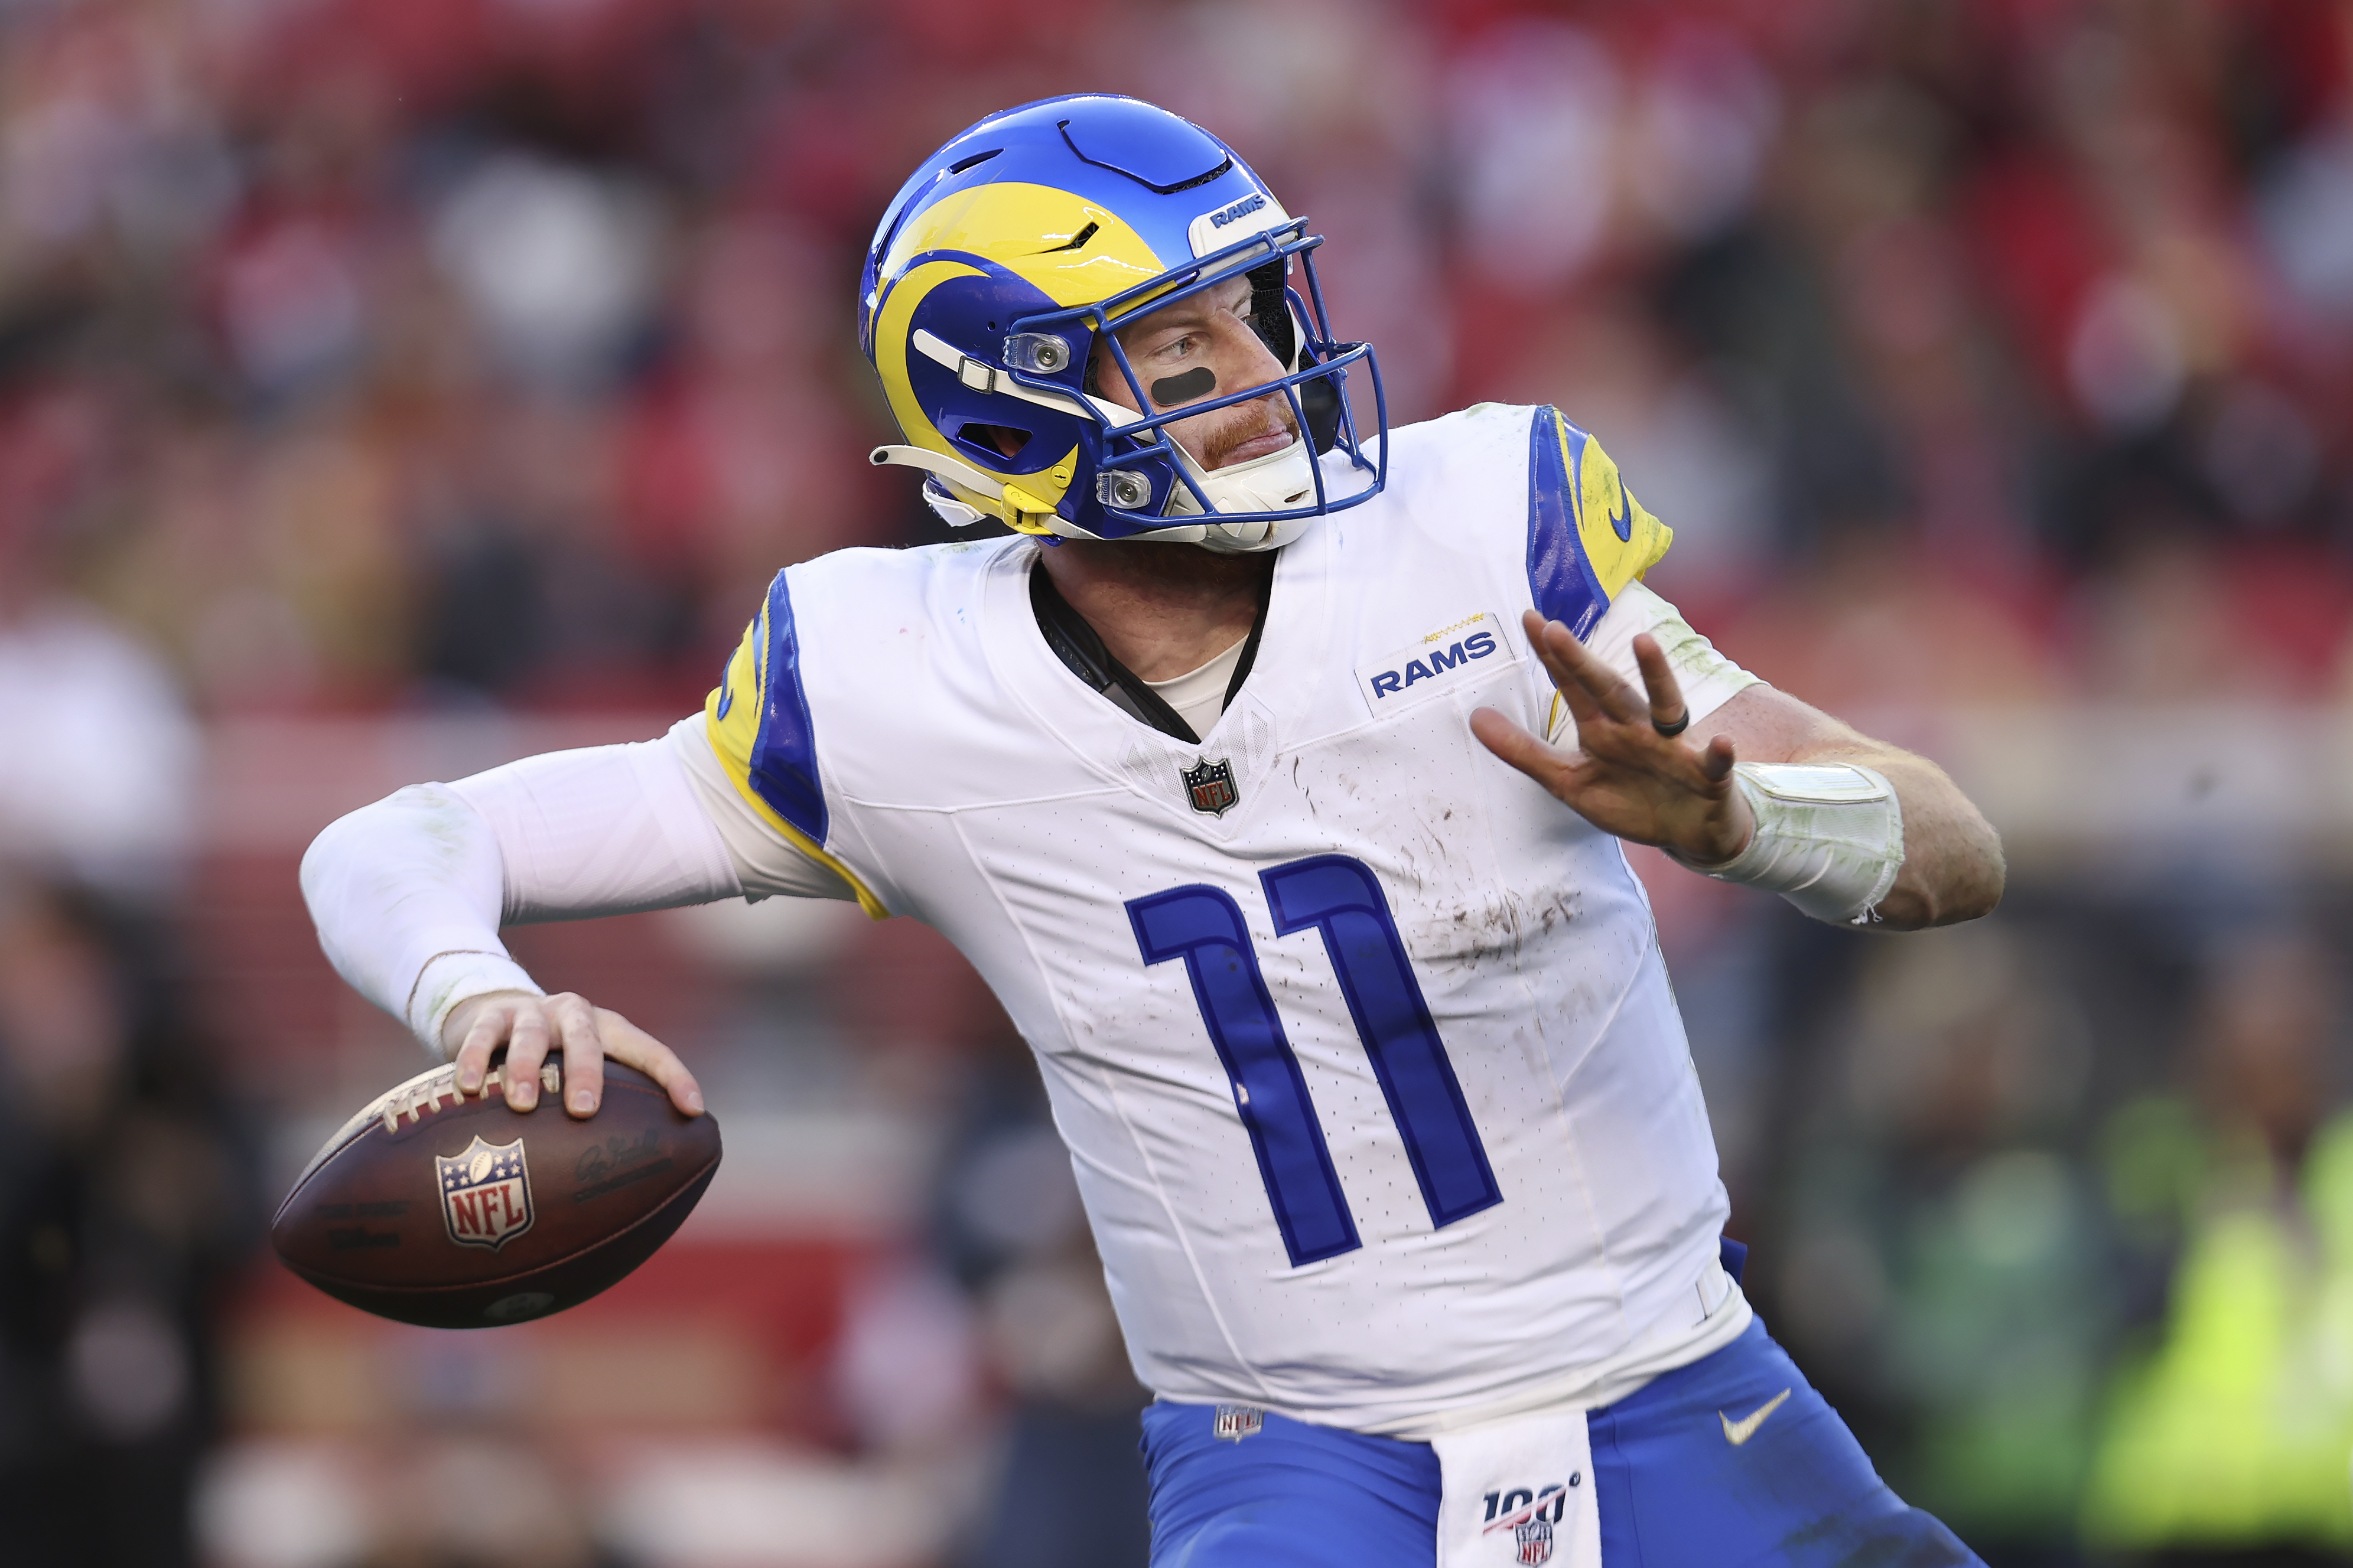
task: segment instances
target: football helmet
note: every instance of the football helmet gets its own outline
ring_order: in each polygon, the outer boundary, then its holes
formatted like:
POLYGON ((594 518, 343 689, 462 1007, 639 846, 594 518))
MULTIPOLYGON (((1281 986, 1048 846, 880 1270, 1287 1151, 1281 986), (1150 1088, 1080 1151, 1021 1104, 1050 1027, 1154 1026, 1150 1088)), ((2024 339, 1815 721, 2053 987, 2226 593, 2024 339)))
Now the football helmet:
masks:
POLYGON ((1368 500, 1386 481, 1386 407, 1371 347, 1334 339, 1312 258, 1323 240, 1289 214, 1227 144, 1182 118, 1130 97, 1079 94, 1038 101, 982 119, 928 158, 889 205, 868 254, 860 291, 858 331, 906 442, 875 448, 871 460, 923 469, 925 500, 952 525, 995 518, 1025 533, 1079 538, 1148 538, 1229 551, 1273 549, 1294 537, 1311 518, 1368 500), (1123 325, 1239 276, 1251 284, 1250 323, 1283 370, 1279 378, 1155 412, 1115 334, 1123 325), (1172 422, 1272 395, 1286 400, 1298 438, 1282 451, 1207 470, 1166 432, 1172 422), (1102 395, 1098 379, 1124 376, 1142 415, 1102 395), (1372 395, 1369 427, 1351 400, 1350 374, 1360 369, 1372 395))

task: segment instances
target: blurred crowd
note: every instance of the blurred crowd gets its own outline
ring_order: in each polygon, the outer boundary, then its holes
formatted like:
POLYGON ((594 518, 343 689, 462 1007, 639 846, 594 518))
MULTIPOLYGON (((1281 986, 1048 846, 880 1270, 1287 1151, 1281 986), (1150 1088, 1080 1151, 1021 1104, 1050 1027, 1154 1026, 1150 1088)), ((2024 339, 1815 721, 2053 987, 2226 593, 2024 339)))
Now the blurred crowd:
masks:
POLYGON ((915 159, 981 110, 1082 83, 1149 93, 1219 129, 1323 230, 1336 319, 1378 344, 1402 419, 1482 399, 1551 400, 1601 435, 1683 540, 1662 579, 1701 609, 1858 599, 1891 581, 1936 601, 1926 636, 2008 642, 1909 699, 2046 681, 2106 696, 2334 689, 2340 681, 2353 316, 2353 147, 2344 18, 2330 4, 1709 4, 1559 8, 1319 0, 1280 7, 905 0, 877 7, 724 0, 11 0, 0 25, 0 506, 89 599, 157 647, 205 709, 691 697, 776 564, 835 546, 931 538, 907 491, 859 459, 886 424, 849 334, 856 268, 880 208, 915 159))
MULTIPOLYGON (((1743 0, 1541 5, 1508 0, 0 0, 0 1527, 27 1564, 186 1562, 186 1503, 224 1420, 214 1368, 227 1281, 255 1266, 269 1086, 223 1056, 188 938, 222 866, 200 793, 204 748, 242 720, 682 710, 698 704, 773 572, 826 549, 941 538, 909 483, 863 461, 891 426, 851 335, 853 287, 874 219, 913 163, 981 112, 1064 90, 1133 91, 1194 117, 1229 141, 1330 242, 1320 262, 1336 327, 1377 344, 1397 423, 1479 401, 1552 402, 1600 437, 1678 542, 1651 579, 1736 658, 1803 698, 1922 744, 1946 712, 2164 715, 2229 712, 2290 735, 2335 732, 2353 690, 2353 9, 2328 0, 1743 0)), ((2020 852, 2009 907, 1984 926, 1897 942, 1858 941, 1664 870, 1651 878, 1764 1311, 1898 1486, 2003 1565, 2118 1557, 2325 1559, 2353 1552, 2353 1131, 2345 1114, 2349 858, 2261 836, 2251 852, 2150 837, 2128 859, 2020 852)), ((928 1068, 870 1088, 928 1128, 934 1186, 895 1273, 860 1287, 830 1378, 828 1443, 852 1452, 988 1434, 953 1553, 976 1563, 1141 1563, 1130 1384, 1031 1072, 969 996, 928 1068)), ((495 1541, 436 1545, 415 1521, 369 1548, 383 1563, 523 1562, 495 1541)), ((854 966, 804 975, 780 1005, 836 1017, 865 1008, 854 966)), ((554 1564, 607 1549, 549 1529, 528 1534, 554 1564)), ((464 1436, 399 1463, 466 1471, 464 1436)), ((554 1469, 512 1492, 567 1514, 554 1469)))

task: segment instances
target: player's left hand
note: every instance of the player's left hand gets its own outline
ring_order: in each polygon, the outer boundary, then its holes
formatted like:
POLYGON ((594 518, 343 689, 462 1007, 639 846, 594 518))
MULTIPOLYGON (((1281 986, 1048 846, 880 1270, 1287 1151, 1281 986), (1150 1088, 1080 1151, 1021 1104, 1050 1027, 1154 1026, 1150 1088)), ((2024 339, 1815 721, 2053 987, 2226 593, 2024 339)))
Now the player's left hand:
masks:
POLYGON ((1555 748, 1493 709, 1481 708, 1471 718, 1472 731, 1489 750, 1532 778, 1596 826, 1623 839, 1672 849, 1695 865, 1717 865, 1740 854, 1754 832, 1753 813, 1731 777, 1736 754, 1731 739, 1718 734, 1701 747, 1661 732, 1660 725, 1672 729, 1687 711, 1678 683, 1655 638, 1639 634, 1631 643, 1647 693, 1638 691, 1583 646, 1567 626, 1529 611, 1523 617, 1527 637, 1577 721, 1577 749, 1555 748))

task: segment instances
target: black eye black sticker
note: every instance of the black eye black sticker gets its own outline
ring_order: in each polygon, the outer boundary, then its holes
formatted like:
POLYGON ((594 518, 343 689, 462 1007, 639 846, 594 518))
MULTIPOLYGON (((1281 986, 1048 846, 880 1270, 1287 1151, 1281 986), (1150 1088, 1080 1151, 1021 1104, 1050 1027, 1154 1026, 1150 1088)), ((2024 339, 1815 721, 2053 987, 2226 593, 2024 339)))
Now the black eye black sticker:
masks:
POLYGON ((1179 374, 1158 379, 1152 384, 1151 390, 1155 402, 1165 409, 1206 396, 1214 392, 1218 384, 1215 373, 1208 366, 1199 366, 1179 374))

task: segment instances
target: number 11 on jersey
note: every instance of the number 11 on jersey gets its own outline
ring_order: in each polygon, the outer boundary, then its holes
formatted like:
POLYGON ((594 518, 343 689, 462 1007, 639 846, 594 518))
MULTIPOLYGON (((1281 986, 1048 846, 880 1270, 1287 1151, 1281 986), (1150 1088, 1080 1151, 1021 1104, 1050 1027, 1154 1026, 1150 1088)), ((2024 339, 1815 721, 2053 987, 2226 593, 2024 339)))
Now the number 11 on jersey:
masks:
MULTIPOLYGON (((1279 936, 1318 929, 1358 1035, 1397 1125, 1433 1226, 1441 1227, 1502 1201, 1482 1145, 1382 892, 1370 868, 1351 857, 1324 854, 1275 867, 1260 877, 1279 936)), ((1227 892, 1203 885, 1188 885, 1131 900, 1126 905, 1145 963, 1182 960, 1212 1043, 1227 1070, 1291 1261, 1297 1266, 1354 1250, 1361 1244, 1300 1069, 1263 977, 1240 907, 1227 892)))

